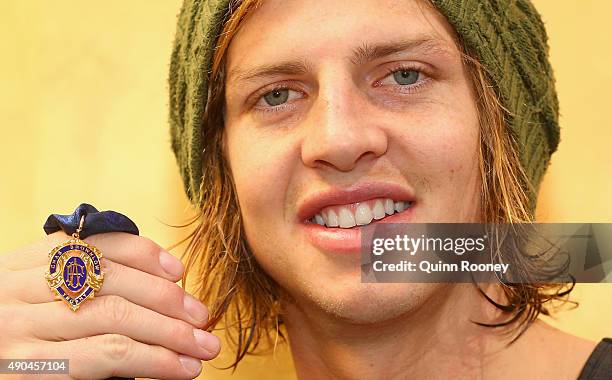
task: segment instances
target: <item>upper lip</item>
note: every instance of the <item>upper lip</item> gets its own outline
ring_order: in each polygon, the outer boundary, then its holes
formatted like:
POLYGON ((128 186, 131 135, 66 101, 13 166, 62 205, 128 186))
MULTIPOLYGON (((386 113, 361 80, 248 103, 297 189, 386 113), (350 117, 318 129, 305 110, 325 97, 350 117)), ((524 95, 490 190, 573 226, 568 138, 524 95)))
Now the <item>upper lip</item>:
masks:
POLYGON ((359 184, 346 188, 334 187, 308 195, 298 203, 298 220, 305 221, 313 217, 325 207, 335 205, 341 205, 361 202, 377 198, 389 198, 395 201, 414 201, 414 196, 410 190, 400 185, 390 183, 372 182, 359 184))

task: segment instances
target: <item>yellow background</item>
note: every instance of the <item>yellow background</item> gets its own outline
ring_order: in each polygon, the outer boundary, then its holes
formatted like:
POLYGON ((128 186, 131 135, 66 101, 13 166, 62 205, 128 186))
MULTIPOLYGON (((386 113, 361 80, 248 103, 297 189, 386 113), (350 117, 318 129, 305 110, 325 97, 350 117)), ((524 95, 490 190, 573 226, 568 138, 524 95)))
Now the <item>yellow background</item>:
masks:
MULTIPOLYGON (((167 71, 179 0, 150 1, 144 0, 89 2, 75 1, 0 1, 0 113, 1 143, 0 212, 0 252, 12 250, 43 236, 41 225, 50 212, 70 213, 79 202, 86 201, 101 209, 114 209, 129 215, 141 229, 142 233, 166 247, 184 236, 186 232, 164 225, 185 222, 190 214, 170 148, 167 121, 167 71)), ((612 1, 578 1, 536 0, 535 4, 542 14, 549 32, 552 63, 556 73, 561 109, 562 141, 542 186, 538 214, 541 221, 576 222, 612 222, 612 178, 611 163, 612 122, 610 89, 612 85, 611 52, 608 48, 612 27, 608 18, 612 11, 612 1)), ((581 304, 578 310, 561 313, 555 324, 572 333, 595 340, 612 335, 612 285, 578 285, 575 297, 581 304)), ((288 351, 280 348, 274 357, 250 359, 230 378, 245 379, 275 373, 279 379, 293 376, 288 351)), ((206 379, 229 378, 231 374, 205 367, 206 379)), ((228 363, 229 351, 213 363, 220 366, 228 363)))

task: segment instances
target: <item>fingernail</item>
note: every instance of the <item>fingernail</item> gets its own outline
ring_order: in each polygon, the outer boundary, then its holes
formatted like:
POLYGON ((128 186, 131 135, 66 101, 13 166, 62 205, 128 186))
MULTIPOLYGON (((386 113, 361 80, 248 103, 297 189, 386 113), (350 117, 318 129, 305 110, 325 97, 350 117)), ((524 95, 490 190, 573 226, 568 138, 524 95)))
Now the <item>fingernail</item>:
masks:
POLYGON ((169 253, 165 251, 160 251, 159 256, 159 260, 160 264, 166 273, 174 277, 182 276, 184 269, 183 264, 175 257, 169 253))
POLYGON ((212 334, 199 329, 194 329, 194 335, 196 340, 198 344, 212 355, 217 355, 220 349, 220 342, 218 338, 212 334))
POLYGON ((199 301, 188 293, 185 293, 184 298, 184 307, 188 314, 195 320, 202 323, 206 322, 208 319, 208 311, 206 307, 199 301))
POLYGON ((200 372, 202 364, 200 360, 187 356, 183 355, 179 355, 179 360, 184 368, 191 374, 196 374, 200 372))

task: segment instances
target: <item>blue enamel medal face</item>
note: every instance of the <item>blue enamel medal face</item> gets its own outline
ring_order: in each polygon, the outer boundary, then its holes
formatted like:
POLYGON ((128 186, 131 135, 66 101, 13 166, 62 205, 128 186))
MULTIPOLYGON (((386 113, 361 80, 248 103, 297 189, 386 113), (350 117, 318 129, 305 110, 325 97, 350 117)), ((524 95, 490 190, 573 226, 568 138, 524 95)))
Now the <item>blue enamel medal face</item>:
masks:
POLYGON ((103 278, 100 261, 101 255, 97 248, 79 239, 72 239, 53 249, 49 254, 50 259, 49 268, 46 277, 49 286, 61 298, 67 303, 73 311, 76 311, 83 302, 94 296, 95 292, 99 291, 102 284, 103 278))
POLYGON ((66 262, 63 269, 63 274, 64 282, 70 291, 77 292, 82 289, 85 283, 87 276, 87 272, 86 268, 85 263, 80 257, 76 256, 71 256, 66 262))

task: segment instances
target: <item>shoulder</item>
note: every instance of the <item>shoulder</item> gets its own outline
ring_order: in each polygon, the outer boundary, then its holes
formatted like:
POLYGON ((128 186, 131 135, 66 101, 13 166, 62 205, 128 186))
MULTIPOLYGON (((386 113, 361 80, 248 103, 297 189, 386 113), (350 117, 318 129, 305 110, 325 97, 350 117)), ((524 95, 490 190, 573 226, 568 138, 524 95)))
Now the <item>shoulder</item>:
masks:
POLYGON ((600 380, 612 378, 612 339, 609 338, 605 338, 597 345, 589 357, 580 374, 579 380, 600 380))
POLYGON ((569 334, 551 326, 538 319, 516 342, 509 347, 506 358, 513 363, 525 363, 518 367, 514 364, 515 374, 522 378, 557 379, 578 379, 585 365, 590 359, 598 343, 569 334))
POLYGON ((582 338, 568 333, 551 326, 543 321, 539 320, 526 332, 526 342, 530 347, 526 352, 530 352, 538 363, 536 365, 546 377, 561 379, 563 378, 574 379, 578 379, 583 369, 593 353, 598 344, 598 342, 582 338))

